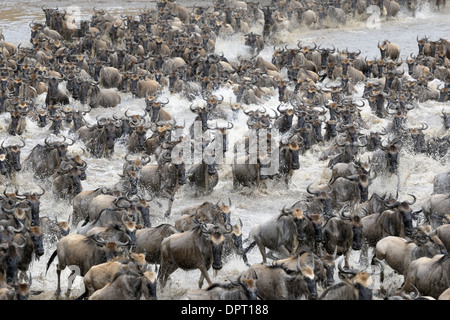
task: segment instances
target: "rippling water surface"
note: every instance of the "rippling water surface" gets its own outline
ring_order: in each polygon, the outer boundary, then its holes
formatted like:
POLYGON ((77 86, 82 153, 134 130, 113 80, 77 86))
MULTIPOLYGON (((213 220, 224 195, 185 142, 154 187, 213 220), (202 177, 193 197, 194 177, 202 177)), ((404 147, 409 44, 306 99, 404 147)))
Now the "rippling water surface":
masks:
MULTIPOLYGON (((401 47, 401 58, 405 59, 411 53, 416 54, 418 49, 416 39, 425 35, 431 39, 450 38, 450 11, 438 12, 425 6, 413 18, 408 12, 402 12, 395 18, 381 20, 377 26, 368 25, 365 19, 347 21, 345 26, 338 27, 332 26, 315 30, 300 28, 289 28, 279 33, 276 43, 296 45, 298 41, 321 44, 326 47, 333 45, 338 49, 361 50, 361 55, 370 58, 380 55, 377 46, 378 41, 388 39, 401 47)), ((252 227, 275 216, 284 205, 289 205, 305 197, 306 186, 312 183, 326 183, 331 175, 326 162, 317 160, 322 150, 327 147, 317 145, 300 158, 301 168, 294 173, 290 189, 286 190, 283 186, 269 185, 267 190, 259 191, 245 190, 233 192, 231 170, 228 164, 222 165, 219 172, 220 181, 210 196, 195 198, 188 185, 183 186, 177 193, 171 218, 164 218, 160 208, 152 202, 152 224, 173 223, 181 208, 206 201, 224 201, 230 198, 234 206, 232 217, 234 223, 239 217, 243 223, 243 232, 246 238, 252 227)), ((412 193, 418 198, 412 209, 418 210, 422 202, 431 194, 433 178, 436 174, 450 169, 449 160, 439 161, 423 155, 417 155, 401 152, 399 176, 391 179, 377 178, 370 188, 370 193, 396 192, 398 186, 400 199, 412 193)), ((0 3, 0 27, 7 41, 17 44, 29 45, 30 33, 29 24, 33 19, 44 22, 45 18, 41 8, 43 1, 7 1, 0 3)), ((124 143, 117 143, 112 159, 95 159, 86 154, 82 157, 88 162, 87 179, 83 183, 84 190, 111 185, 118 181, 126 151, 124 143)), ((450 104, 427 101, 408 113, 408 124, 413 126, 425 121, 430 125, 426 132, 430 137, 445 134, 440 116, 441 110, 450 111, 450 104)), ((45 256, 32 264, 33 290, 44 290, 42 294, 31 299, 51 299, 57 284, 55 261, 46 275, 46 263, 55 248, 55 244, 47 244, 45 256)), ((159 295, 159 299, 176 299, 188 290, 197 288, 199 272, 178 270, 172 275, 166 290, 159 295)), ((71 203, 63 201, 55 201, 48 185, 41 206, 41 215, 62 220, 69 219, 72 209, 71 203)), ((222 53, 231 61, 246 53, 243 34, 238 33, 227 37, 219 37, 215 52, 222 53)), ((169 98, 168 111, 174 115, 178 123, 190 124, 194 117, 189 108, 190 102, 178 95, 165 91, 164 95, 169 98)), ((95 6, 116 14, 137 14, 148 5, 148 1, 96 1, 95 6)), ((101 112, 122 114, 128 109, 137 111, 145 107, 144 99, 135 99, 129 94, 121 94, 122 102, 115 108, 106 110, 94 109, 86 118, 92 124, 101 112)), ((83 0, 76 3, 64 0, 44 2, 46 6, 70 9, 79 14, 80 19, 88 19, 92 13, 93 2, 83 0)), ((35 145, 44 141, 48 132, 29 120, 23 138, 27 142, 22 154, 23 160, 35 145)), ((236 258, 225 264, 214 280, 225 281, 229 275, 232 279, 247 268, 240 259, 236 258)), ((388 124, 388 120, 379 119, 371 113, 367 104, 362 111, 363 118, 371 128, 380 129, 388 124)), ((31 173, 21 172, 17 178, 17 184, 24 190, 33 189, 39 184, 31 173)), ((246 132, 246 117, 241 113, 234 128, 230 133, 230 145, 246 132)), ((10 117, 3 113, 0 117, 0 141, 9 138, 6 130, 10 117)), ((231 89, 223 88, 216 92, 223 95, 225 103, 236 99, 231 89)), ((256 263, 262 261, 258 249, 250 251, 249 262, 256 263)), ((83 291, 82 278, 78 277, 74 283, 74 297, 83 291)), ((267 108, 275 108, 279 105, 275 95, 263 104, 267 108)), ((274 49, 268 45, 260 54, 264 58, 270 60, 274 49)), ((80 140, 70 148, 70 152, 80 152, 84 146, 80 140)), ((67 268, 62 275, 62 291, 66 288, 69 272, 67 268)), ((397 286, 401 284, 402 279, 392 274, 387 278, 397 286)), ((359 253, 354 253, 351 258, 354 266, 358 265, 359 253)), ((45 94, 36 99, 36 104, 44 104, 45 94)), ((184 5, 192 5, 194 2, 179 2, 184 5)), ((357 95, 362 95, 362 87, 357 95)), ((204 2, 197 1, 198 6, 204 2)), ((367 152, 363 158, 370 156, 367 152)), ((262 31, 255 26, 256 31, 262 31)))

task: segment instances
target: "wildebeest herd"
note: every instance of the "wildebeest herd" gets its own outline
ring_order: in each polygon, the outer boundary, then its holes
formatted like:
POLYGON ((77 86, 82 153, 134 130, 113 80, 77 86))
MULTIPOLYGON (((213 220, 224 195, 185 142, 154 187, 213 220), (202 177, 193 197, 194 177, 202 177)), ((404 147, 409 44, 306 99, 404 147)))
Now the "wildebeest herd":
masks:
MULTIPOLYGON (((0 299, 28 299, 33 292, 31 270, 33 260, 43 256, 48 240, 56 244, 46 264, 47 271, 56 263, 57 283, 55 298, 61 298, 61 273, 68 267, 74 275, 83 277, 85 292, 76 298, 104 300, 157 299, 176 270, 200 270, 199 287, 188 290, 180 299, 220 300, 293 299, 350 300, 390 299, 395 300, 450 299, 450 169, 434 176, 433 194, 421 203, 416 203, 418 195, 370 192, 372 181, 387 181, 397 175, 405 153, 425 156, 448 164, 450 144, 450 115, 448 108, 450 82, 450 41, 417 36, 417 51, 406 54, 392 41, 379 39, 379 58, 369 59, 357 51, 304 43, 281 46, 276 43, 276 33, 291 24, 319 27, 325 19, 341 22, 364 14, 369 5, 378 6, 385 17, 395 17, 401 5, 414 11, 415 2, 376 1, 273 1, 268 5, 247 1, 215 1, 211 7, 183 7, 175 1, 162 0, 135 16, 115 15, 94 7, 91 19, 76 22, 65 10, 43 6, 43 21, 30 21, 30 45, 14 45, 0 35, 0 115, 7 115, 7 125, 0 128, 3 138, 0 147, 0 167, 3 192, 0 198, 0 299), (243 221, 233 213, 234 200, 201 202, 172 215, 172 205, 181 188, 191 188, 196 196, 212 194, 220 182, 229 182, 237 193, 244 189, 269 190, 273 186, 289 190, 294 175, 304 164, 301 158, 313 153, 317 161, 326 162, 331 176, 325 184, 318 180, 305 188, 305 197, 294 204, 282 203, 278 214, 243 234, 243 221), (90 159, 111 159, 119 143, 126 148, 119 182, 85 190, 82 183, 88 178, 90 159), (411 126, 407 115, 426 101, 435 101, 442 118, 436 135, 427 134, 428 124, 425 117, 419 126, 411 126), (242 33, 248 53, 233 61, 216 52, 216 41, 235 33, 242 33), (40 216, 41 197, 47 194, 71 206, 70 222, 40 216), (195 122, 187 124, 163 108, 169 103, 169 94, 177 94, 189 101, 195 122), (218 273, 231 257, 237 257, 247 266, 243 272, 225 282, 214 282, 208 270, 218 273), (374 276, 383 284, 386 266, 405 278, 401 286, 373 290, 374 276), (127 110, 121 115, 106 112, 120 105, 125 93, 146 105, 139 113, 127 110), (29 146, 22 137, 30 125, 46 135, 43 142, 29 146), (33 174, 38 190, 24 191, 19 181, 24 171, 33 174), (214 160, 232 154, 231 175, 220 176, 225 164, 214 160), (387 125, 380 130, 372 129, 362 112, 387 125), (231 146, 229 133, 248 128, 248 133, 231 146), (162 207, 167 204, 158 220, 167 222, 155 225, 152 204, 162 207), (252 265, 247 257, 257 247, 262 260, 252 265), (233 92, 233 101, 227 101, 217 91, 225 87, 233 92), (269 46, 274 47, 271 61, 263 58, 259 53, 269 46), (356 251, 360 256, 360 265, 355 269, 348 257, 356 251), (200 162, 191 163, 184 154, 202 154, 200 162), (269 110, 261 105, 275 96, 278 103, 269 110), (81 145, 82 153, 73 152, 73 145, 81 145)), ((68 280, 66 298, 71 298, 71 284, 68 280)))

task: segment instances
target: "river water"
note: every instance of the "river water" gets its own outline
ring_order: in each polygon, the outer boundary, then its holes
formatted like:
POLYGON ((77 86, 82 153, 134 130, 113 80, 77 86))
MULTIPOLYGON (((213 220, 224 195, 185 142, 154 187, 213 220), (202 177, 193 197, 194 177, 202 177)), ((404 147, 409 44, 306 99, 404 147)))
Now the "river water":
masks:
MULTIPOLYGON (((431 39, 447 38, 450 33, 450 10, 438 12, 433 8, 424 5, 414 18, 407 11, 401 11, 397 17, 387 20, 383 18, 373 24, 369 20, 371 15, 348 21, 345 26, 326 25, 322 28, 310 29, 294 26, 282 31, 273 39, 279 44, 315 43, 328 47, 333 45, 338 49, 361 50, 361 55, 370 58, 379 57, 378 42, 387 39, 400 46, 402 59, 418 51, 416 37, 427 36, 431 39)), ((164 218, 161 210, 153 201, 151 219, 154 226, 163 223, 173 223, 179 211, 187 206, 208 201, 226 201, 230 198, 233 204, 232 221, 242 220, 245 239, 253 227, 276 216, 284 205, 288 206, 305 197, 306 187, 311 183, 326 183, 331 175, 327 165, 328 161, 318 161, 318 156, 327 146, 314 146, 300 158, 300 169, 294 173, 289 190, 280 185, 269 185, 267 190, 233 190, 231 168, 228 163, 223 164, 219 171, 220 180, 212 194, 204 197, 196 197, 186 184, 176 193, 172 214, 169 218, 164 218)), ((398 178, 376 178, 368 191, 380 194, 399 191, 399 198, 404 200, 409 192, 418 198, 412 209, 417 211, 431 193, 433 178, 437 173, 450 170, 449 159, 441 161, 422 155, 410 154, 402 150, 398 178)), ((22 1, 18 2, 6 0, 0 4, 0 27, 6 40, 15 44, 29 45, 31 20, 44 21, 41 1, 22 1)), ((112 159, 95 159, 84 153, 83 157, 88 163, 87 178, 83 183, 83 191, 111 185, 119 180, 124 158, 127 152, 124 143, 117 143, 112 159)), ((46 264, 56 245, 47 242, 45 255, 31 266, 33 282, 32 289, 44 292, 31 299, 51 299, 56 288, 56 261, 46 273, 46 264)), ((430 127, 425 132, 430 136, 439 136, 445 133, 440 115, 442 110, 450 111, 450 104, 426 101, 408 113, 408 124, 414 126, 426 121, 430 127)), ((199 271, 185 271, 179 270, 172 274, 166 290, 159 294, 159 299, 177 299, 188 290, 197 288, 199 271)), ((43 184, 47 191, 42 198, 41 215, 68 221, 72 210, 70 202, 54 200, 49 184, 43 184)), ((223 53, 230 61, 247 53, 243 35, 239 33, 224 37, 218 37, 216 53, 223 53)), ((137 14, 150 4, 146 1, 113 1, 96 1, 95 6, 115 14, 137 14)), ((195 117, 189 109, 190 102, 178 95, 164 91, 170 102, 166 108, 174 115, 178 123, 190 124, 195 117)), ((104 110, 95 109, 86 117, 92 124, 99 113, 123 114, 127 108, 132 112, 146 107, 143 99, 135 99, 129 94, 121 93, 122 103, 115 108, 104 110)), ((42 143, 47 136, 46 130, 39 127, 30 120, 22 137, 26 143, 21 155, 24 160, 35 144, 42 143)), ((92 2, 83 0, 75 3, 63 0, 45 2, 50 7, 66 8, 82 19, 88 19, 92 13, 92 2)), ((228 261, 213 280, 226 281, 227 277, 234 278, 247 268, 238 257, 228 261)), ((390 122, 373 116, 367 104, 362 109, 363 119, 371 129, 379 130, 390 122)), ((30 172, 21 172, 17 177, 17 185, 24 191, 36 188, 40 184, 30 172)), ((229 135, 230 146, 246 132, 246 117, 241 113, 229 135)), ((6 130, 10 118, 8 114, 1 114, 0 119, 0 142, 9 137, 6 130)), ((236 99, 230 88, 220 88, 216 93, 224 96, 224 104, 236 99)), ((77 277, 74 282, 74 296, 83 292, 82 277, 77 277)), ((268 109, 278 107, 278 98, 276 94, 262 105, 268 109)), ((261 256, 255 248, 249 255, 249 263, 261 263, 261 256)), ((386 277, 394 287, 398 287, 403 279, 391 273, 386 277)), ((270 61, 274 47, 268 46, 259 54, 270 61)), ((74 153, 82 152, 83 142, 77 141, 69 150, 74 153)), ((62 278, 62 292, 66 287, 69 270, 65 269, 62 278)), ((353 253, 351 263, 354 267, 358 267, 359 253, 353 253)), ((45 93, 36 99, 36 104, 44 104, 45 93)), ((366 159, 372 154, 366 152, 361 158, 366 159)), ((359 86, 357 96, 362 94, 363 87, 359 86)), ((253 30, 261 32, 260 26, 253 26, 253 30)), ((184 5, 192 5, 194 2, 179 2, 184 5)), ((77 228, 72 225, 72 233, 77 228)), ((195 1, 200 6, 202 1, 195 1)))

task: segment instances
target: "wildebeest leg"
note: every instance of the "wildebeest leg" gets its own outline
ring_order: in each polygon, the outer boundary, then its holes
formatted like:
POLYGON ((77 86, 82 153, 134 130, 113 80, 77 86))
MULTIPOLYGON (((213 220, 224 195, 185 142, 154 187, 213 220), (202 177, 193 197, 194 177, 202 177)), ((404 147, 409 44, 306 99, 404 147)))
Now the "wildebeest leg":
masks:
POLYGON ((161 260, 161 264, 158 276, 160 278, 161 290, 165 288, 168 279, 170 275, 171 274, 177 270, 177 267, 173 264, 171 263, 168 265, 162 261, 161 260))
POLYGON ((289 257, 291 254, 289 250, 283 245, 280 246, 281 252, 285 258, 289 257))
POLYGON ((61 273, 62 269, 60 267, 58 263, 57 266, 57 270, 56 268, 57 276, 57 288, 55 292, 55 296, 58 297, 60 296, 61 290, 61 280, 60 282, 61 277, 61 273))
POLYGON ((345 256, 345 260, 344 267, 345 269, 349 269, 349 259, 351 250, 346 251, 345 253, 343 253, 345 256))
POLYGON ((73 278, 71 277, 75 275, 75 270, 74 268, 68 278, 68 286, 65 296, 66 294, 66 298, 69 298, 71 293, 73 278))
POLYGON ((259 244, 257 244, 263 259, 263 262, 264 264, 267 263, 267 260, 265 248, 263 245, 258 243, 259 244))
POLYGON ((168 208, 165 214, 165 217, 169 217, 171 213, 173 203, 175 199, 175 194, 178 188, 173 188, 175 189, 171 192, 169 192, 165 191, 165 192, 168 196, 169 199, 168 208))
POLYGON ((360 265, 367 265, 368 257, 368 252, 369 248, 367 240, 363 240, 362 243, 361 251, 360 256, 360 262, 359 260, 360 265))
POLYGON ((199 266, 200 272, 201 270, 201 275, 199 281, 199 286, 200 290, 202 288, 204 279, 207 281, 209 286, 213 285, 212 284, 212 282, 210 278, 207 270, 205 266, 201 265, 203 266, 199 266))

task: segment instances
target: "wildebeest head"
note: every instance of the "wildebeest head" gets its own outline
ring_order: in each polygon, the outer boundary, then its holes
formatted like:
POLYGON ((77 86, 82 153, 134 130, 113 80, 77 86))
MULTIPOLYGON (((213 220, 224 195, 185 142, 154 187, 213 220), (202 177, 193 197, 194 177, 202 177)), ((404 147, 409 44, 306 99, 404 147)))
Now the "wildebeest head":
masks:
POLYGON ((314 233, 314 241, 319 243, 322 242, 323 238, 322 229, 323 220, 321 214, 318 213, 314 214, 310 214, 306 211, 306 217, 310 220, 314 233))
POLYGON ((115 143, 117 138, 118 138, 122 125, 122 121, 120 120, 115 120, 109 119, 102 117, 97 117, 97 128, 98 128, 103 131, 104 146, 107 150, 111 151, 114 150, 115 143))
POLYGON ((18 266, 21 256, 19 250, 25 246, 25 244, 20 245, 13 241, 14 242, 9 242, 0 244, 0 264, 2 269, 6 271, 6 284, 14 284, 16 275, 18 270, 18 266))
POLYGON ((331 199, 329 195, 330 192, 332 192, 332 188, 333 187, 329 186, 329 190, 328 192, 324 191, 315 191, 311 190, 311 186, 313 184, 309 184, 306 189, 309 194, 314 195, 313 200, 314 201, 312 202, 317 201, 323 206, 319 209, 326 215, 331 216, 332 214, 331 199))
POLYGON ((25 196, 25 200, 31 209, 31 223, 30 221, 31 226, 39 226, 40 222, 40 216, 39 218, 40 208, 40 198, 45 192, 44 187, 43 189, 40 185, 41 192, 35 192, 29 193, 31 192, 24 193, 19 196, 25 196))
POLYGON ((21 149, 25 146, 25 142, 22 138, 20 143, 12 144, 7 145, 9 146, 5 146, 5 142, 6 140, 2 142, 1 147, 2 149, 6 150, 6 160, 8 164, 7 165, 11 167, 11 169, 18 172, 22 169, 20 157, 21 155, 21 149))
POLYGON ((342 259, 338 264, 339 273, 339 277, 345 282, 351 285, 351 287, 357 290, 358 294, 357 299, 360 300, 372 300, 373 295, 372 291, 373 279, 373 275, 381 273, 384 271, 384 267, 380 262, 380 271, 370 274, 364 270, 345 269, 342 265, 345 259, 342 259))
POLYGON ((7 157, 6 151, 2 149, 0 149, 0 173, 3 175, 7 176, 8 174, 7 164, 7 160, 6 155, 7 157))
POLYGON ((43 233, 41 232, 41 228, 38 226, 32 226, 28 228, 29 235, 33 244, 34 251, 36 260, 40 260, 38 259, 44 254, 45 250, 44 251, 43 237, 43 233))
POLYGON ((224 235, 226 233, 230 233, 232 229, 225 229, 217 225, 199 223, 199 227, 202 233, 207 237, 208 241, 210 241, 212 250, 212 267, 214 271, 218 271, 218 270, 222 269, 223 264, 222 259, 223 245, 225 240, 224 235))
POLYGON ((416 198, 414 195, 410 194, 411 197, 413 197, 413 201, 409 202, 410 201, 396 201, 392 203, 385 203, 388 208, 397 210, 401 216, 404 227, 404 231, 406 236, 408 236, 412 234, 414 230, 413 225, 413 219, 416 219, 416 216, 417 212, 413 212, 411 207, 410 206, 414 204, 416 202, 416 198))
POLYGON ((82 178, 82 171, 79 167, 75 166, 73 166, 69 163, 65 161, 61 162, 60 167, 61 175, 66 177, 70 183, 70 188, 69 193, 73 196, 77 195, 78 194, 82 191, 81 176, 82 178))
POLYGON ((118 256, 121 252, 122 248, 127 248, 131 245, 129 240, 125 242, 115 241, 116 242, 110 241, 106 241, 100 237, 98 233, 91 236, 90 236, 86 239, 87 241, 92 240, 94 241, 96 245, 102 248, 104 256, 104 261, 109 261, 114 258, 118 256))
POLYGON ((292 170, 297 170, 300 168, 299 157, 299 148, 298 144, 294 141, 293 141, 289 143, 287 147, 287 152, 289 153, 284 153, 285 157, 284 159, 292 170))
POLYGON ((385 151, 388 162, 388 169, 390 173, 397 173, 398 167, 399 149, 403 143, 399 140, 397 139, 393 139, 395 140, 386 145, 383 141, 380 148, 384 150, 385 151))
POLYGON ((150 118, 153 123, 157 122, 159 119, 160 115, 160 111, 165 105, 169 103, 169 102, 168 98, 166 101, 153 101, 148 98, 146 98, 147 108, 146 106, 146 111, 148 111, 151 116, 150 118))
POLYGON ((193 112, 197 114, 195 121, 201 121, 201 126, 203 131, 206 131, 208 128, 208 123, 207 123, 210 110, 205 106, 200 106, 194 107, 192 103, 189 109, 193 112))
POLYGON ((283 216, 287 215, 291 217, 296 226, 297 236, 297 240, 300 241, 304 241, 306 238, 306 234, 304 228, 305 224, 305 220, 306 218, 302 209, 299 208, 287 209, 286 206, 280 211, 282 211, 281 215, 278 217, 280 218, 283 216))
POLYGON ((62 78, 59 78, 55 76, 50 77, 44 76, 43 77, 48 80, 48 96, 52 98, 56 98, 58 94, 58 86, 61 81, 65 79, 62 78))

